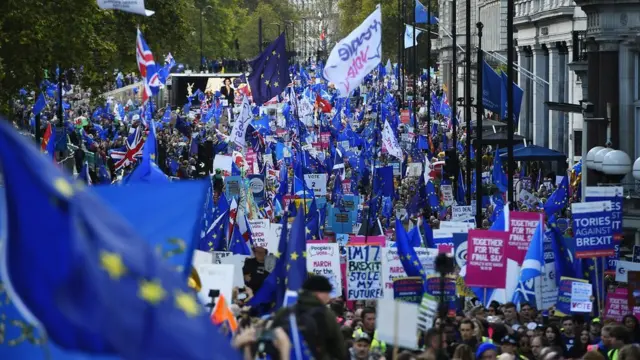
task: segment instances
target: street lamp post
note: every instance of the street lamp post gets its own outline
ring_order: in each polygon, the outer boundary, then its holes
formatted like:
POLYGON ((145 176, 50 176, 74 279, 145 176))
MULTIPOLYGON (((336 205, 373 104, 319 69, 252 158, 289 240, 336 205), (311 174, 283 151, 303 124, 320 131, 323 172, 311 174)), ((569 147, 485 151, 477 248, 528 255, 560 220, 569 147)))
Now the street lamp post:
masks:
POLYGON ((479 227, 482 223, 483 218, 482 213, 482 198, 483 194, 482 183, 482 145, 483 115, 484 111, 483 104, 483 87, 482 83, 483 73, 482 75, 483 65, 482 38, 483 23, 479 21, 476 25, 478 32, 478 40, 476 80, 476 120, 477 142, 475 150, 476 150, 476 164, 475 168, 476 174, 476 223, 479 227))
POLYGON ((207 9, 211 9, 213 7, 210 5, 208 5, 201 9, 200 14, 200 68, 201 72, 205 72, 205 64, 203 50, 203 18, 204 14, 207 9))
POLYGON ((466 174, 467 194, 467 204, 471 205, 471 155, 470 157, 471 149, 471 0, 466 0, 466 10, 465 29, 466 29, 465 40, 466 44, 465 49, 465 81, 464 85, 465 91, 465 116, 467 125, 466 132, 466 138, 467 170, 466 174))

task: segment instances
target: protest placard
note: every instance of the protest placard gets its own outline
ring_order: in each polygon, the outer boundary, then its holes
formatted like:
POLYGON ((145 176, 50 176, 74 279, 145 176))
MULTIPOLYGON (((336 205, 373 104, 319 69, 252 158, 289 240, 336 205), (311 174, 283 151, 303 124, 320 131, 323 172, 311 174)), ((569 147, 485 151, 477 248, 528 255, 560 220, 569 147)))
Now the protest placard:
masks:
POLYGON ((474 229, 476 224, 472 223, 459 221, 441 221, 440 224, 439 228, 442 229, 446 229, 453 233, 467 233, 470 229, 474 229))
POLYGON ((326 187, 327 189, 327 174, 305 174, 304 179, 306 184, 309 189, 313 190, 315 196, 326 196, 327 194, 326 187))
MULTIPOLYGON (((386 247, 381 250, 382 267, 381 270, 382 282, 384 297, 388 299, 393 298, 393 280, 407 277, 396 247, 386 247)), ((437 249, 417 248, 413 248, 419 260, 426 275, 435 274, 435 258, 438 254, 437 249)))
POLYGON ((604 314, 604 319, 611 319, 621 323, 625 315, 632 313, 629 306, 628 299, 628 290, 625 288, 616 288, 614 292, 608 292, 606 296, 606 300, 604 314))
POLYGON ((393 300, 400 301, 418 304, 421 302, 424 291, 424 287, 422 278, 418 277, 407 277, 403 278, 393 279, 393 300))
POLYGON ((611 201, 593 201, 595 202, 576 203, 572 203, 571 207, 574 226, 574 232, 576 244, 575 251, 576 258, 585 258, 611 256, 615 254, 615 245, 613 239, 612 206, 611 201))
POLYGON ((622 206, 623 196, 623 187, 619 186, 615 186, 611 187, 587 187, 585 194, 585 202, 602 201, 611 201, 612 208, 611 209, 612 232, 614 244, 614 255, 608 256, 605 262, 605 275, 610 275, 615 274, 616 267, 619 260, 619 253, 620 247, 623 237, 623 228, 622 224, 623 218, 622 206))
POLYGON ((225 190, 227 199, 235 198, 237 199, 240 195, 241 188, 242 178, 241 176, 229 176, 225 178, 225 190))
POLYGON ((640 271, 640 263, 636 263, 627 261, 618 261, 616 269, 616 273, 615 280, 617 282, 624 283, 628 283, 628 271, 640 271))
POLYGON ((209 254, 212 254, 213 262, 211 263, 217 264, 221 264, 223 263, 222 260, 223 259, 232 255, 234 254, 232 252, 220 251, 215 251, 209 254))
POLYGON ((591 299, 592 293, 592 285, 588 283, 578 282, 573 281, 571 289, 571 305, 570 310, 571 312, 590 313, 592 310, 592 303, 591 299))
POLYGON ((333 287, 331 294, 332 298, 342 295, 342 285, 340 269, 340 257, 338 244, 336 243, 313 244, 307 243, 307 270, 317 275, 323 276, 327 278, 333 287))
POLYGON ((542 219, 542 214, 533 212, 523 212, 511 211, 509 214, 509 222, 510 234, 508 244, 507 242, 506 256, 520 264, 523 262, 530 243, 537 226, 542 219))
POLYGON ((467 286, 472 287, 495 288, 505 288, 506 282, 506 265, 505 246, 508 240, 509 234, 506 232, 486 230, 470 230, 468 236, 468 251, 466 275, 465 279, 467 286))
POLYGON ((464 222, 471 219, 474 219, 474 211, 475 209, 471 206, 464 205, 466 206, 453 206, 452 209, 452 216, 451 218, 453 221, 464 222))
POLYGON ((270 223, 268 219, 260 219, 256 220, 248 220, 249 224, 253 241, 254 246, 269 249, 269 240, 272 238, 269 236, 270 228, 270 223))
POLYGON ((421 302, 419 306, 418 315, 418 321, 417 325, 419 330, 426 331, 433 327, 434 322, 437 315, 438 303, 435 297, 428 294, 424 294, 421 302))
MULTIPOLYGON (((447 304, 448 308, 448 315, 455 316, 456 311, 457 307, 457 288, 456 279, 447 276, 444 280, 444 300, 447 304)), ((427 279, 427 286, 426 293, 441 301, 441 277, 433 275, 427 279)))
POLYGON ((376 334, 378 340, 385 343, 391 348, 395 345, 405 349, 418 350, 418 338, 416 334, 418 327, 419 309, 419 305, 411 303, 386 299, 381 299, 377 302, 376 321, 376 334))
POLYGON ((255 175, 248 175, 249 187, 256 202, 260 203, 264 200, 265 194, 265 183, 264 176, 260 174, 255 175))
POLYGON ((448 207, 454 204, 456 204, 455 203, 452 186, 450 185, 441 185, 440 190, 442 195, 443 201, 445 206, 448 207))
POLYGON ((354 300, 377 299, 383 297, 383 292, 381 280, 381 248, 378 246, 347 246, 347 300, 354 300))

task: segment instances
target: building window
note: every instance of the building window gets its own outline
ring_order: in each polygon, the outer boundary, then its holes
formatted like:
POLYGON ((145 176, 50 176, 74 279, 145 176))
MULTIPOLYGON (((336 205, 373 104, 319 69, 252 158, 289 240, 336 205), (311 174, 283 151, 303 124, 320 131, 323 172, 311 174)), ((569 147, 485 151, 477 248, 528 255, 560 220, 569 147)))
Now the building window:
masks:
POLYGON ((573 139, 574 155, 577 156, 582 156, 582 130, 574 130, 573 139))

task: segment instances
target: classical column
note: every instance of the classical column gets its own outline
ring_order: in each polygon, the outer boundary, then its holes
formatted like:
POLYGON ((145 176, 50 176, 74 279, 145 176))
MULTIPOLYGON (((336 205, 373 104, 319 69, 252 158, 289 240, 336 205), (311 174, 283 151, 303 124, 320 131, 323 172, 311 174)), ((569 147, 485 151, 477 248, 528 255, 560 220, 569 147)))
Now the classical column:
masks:
MULTIPOLYGON (((561 97, 560 93, 562 86, 560 85, 561 81, 561 76, 560 72, 562 71, 561 62, 561 56, 556 43, 552 43, 548 45, 548 51, 549 71, 548 75, 549 83, 554 85, 549 87, 549 101, 556 102, 561 102, 561 97)), ((562 151, 563 132, 562 130, 563 126, 560 122, 560 114, 558 111, 548 110, 550 122, 549 132, 548 132, 550 148, 555 150, 562 151)))
MULTIPOLYGON (((599 89, 598 104, 597 111, 602 116, 606 116, 607 103, 611 104, 612 111, 611 118, 611 130, 613 145, 615 148, 619 148, 619 80, 619 41, 599 41, 599 48, 600 57, 599 68, 599 89)), ((607 140, 605 135, 603 141, 607 140)), ((606 126, 604 129, 606 135, 606 126)))
POLYGON ((522 101, 520 114, 519 118, 518 129, 518 133, 523 136, 528 137, 528 124, 530 120, 527 112, 527 108, 530 102, 526 90, 526 85, 529 80, 524 70, 529 68, 529 63, 530 57, 527 56, 526 48, 522 47, 517 47, 518 53, 518 64, 521 70, 517 73, 518 75, 517 82, 519 87, 521 87, 525 92, 522 101))
MULTIPOLYGON (((544 146, 548 146, 548 109, 544 103, 548 100, 548 86, 541 82, 536 82, 533 86, 533 141, 535 145, 544 146)), ((532 48, 533 56, 533 73, 540 78, 548 81, 548 62, 545 47, 537 45, 532 48)))
POLYGON ((635 115, 635 108, 634 104, 635 98, 634 94, 635 78, 635 62, 634 53, 632 50, 632 44, 628 42, 624 42, 620 44, 619 57, 619 115, 620 119, 630 119, 627 121, 619 121, 619 135, 620 143, 615 145, 619 149, 627 153, 631 159, 635 159, 635 144, 637 139, 629 134, 636 134, 636 128, 634 119, 635 115))

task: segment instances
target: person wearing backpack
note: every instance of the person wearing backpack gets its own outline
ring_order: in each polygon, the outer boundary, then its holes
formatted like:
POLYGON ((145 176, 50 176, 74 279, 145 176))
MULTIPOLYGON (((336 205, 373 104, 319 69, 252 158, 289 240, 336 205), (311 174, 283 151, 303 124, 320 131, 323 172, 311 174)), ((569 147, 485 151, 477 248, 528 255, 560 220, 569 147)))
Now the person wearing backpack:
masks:
POLYGON ((317 275, 309 275, 298 295, 297 303, 293 306, 276 312, 271 328, 282 327, 288 334, 289 324, 289 317, 291 313, 295 314, 297 324, 304 339, 313 355, 315 360, 346 360, 346 351, 341 331, 335 315, 327 306, 331 298, 332 285, 326 277, 317 275))

